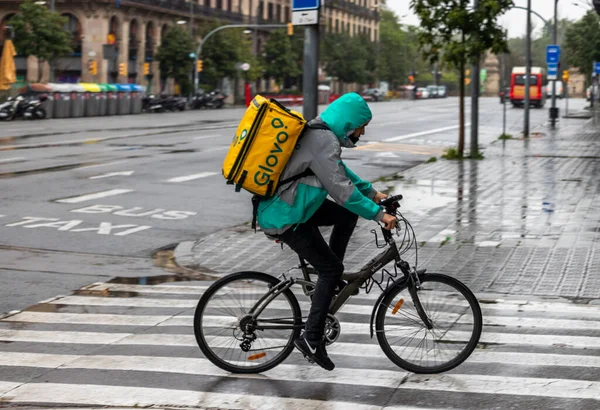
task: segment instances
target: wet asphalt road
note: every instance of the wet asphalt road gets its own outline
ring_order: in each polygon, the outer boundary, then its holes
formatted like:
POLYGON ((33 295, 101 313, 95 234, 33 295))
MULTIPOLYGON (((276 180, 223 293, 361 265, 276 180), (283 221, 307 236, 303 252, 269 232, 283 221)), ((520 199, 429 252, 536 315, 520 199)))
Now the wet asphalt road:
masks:
MULTIPOLYGON (((234 193, 220 174, 221 164, 243 109, 224 110, 119 117, 0 123, 0 282, 2 286, 0 312, 22 308, 45 298, 112 276, 143 276, 161 274, 160 269, 152 268, 149 258, 154 250, 186 240, 194 240, 223 228, 250 221, 250 194, 234 193)), ((360 147, 344 153, 346 163, 363 178, 371 180, 397 172, 441 155, 445 148, 458 145, 458 98, 449 98, 444 100, 400 101, 371 104, 374 116, 360 147)), ((482 149, 502 133, 502 110, 497 98, 482 98, 480 102, 480 144, 482 149)), ((523 110, 507 107, 507 131, 517 135, 522 130, 523 110)), ((543 126, 547 119, 547 110, 531 109, 531 128, 543 126)), ((570 109, 584 108, 585 100, 570 100, 570 109)), ((467 100, 467 125, 470 120, 467 100)))

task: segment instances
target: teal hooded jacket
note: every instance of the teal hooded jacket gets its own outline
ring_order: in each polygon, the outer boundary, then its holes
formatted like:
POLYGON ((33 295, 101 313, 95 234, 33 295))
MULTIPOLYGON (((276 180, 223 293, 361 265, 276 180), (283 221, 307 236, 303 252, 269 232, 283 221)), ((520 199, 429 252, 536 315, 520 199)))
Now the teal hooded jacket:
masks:
POLYGON ((280 235, 292 226, 308 221, 329 195, 339 204, 366 219, 380 221, 383 215, 381 208, 371 200, 377 194, 369 182, 362 180, 347 167, 341 159, 341 146, 351 148, 355 146, 348 136, 371 120, 372 114, 367 104, 362 97, 355 93, 348 93, 336 100, 318 117, 310 122, 309 125, 325 125, 329 129, 308 128, 303 137, 299 141, 280 179, 284 180, 302 173, 310 168, 314 175, 301 178, 293 182, 280 185, 272 198, 261 200, 258 207, 257 221, 264 233, 272 235, 280 235))

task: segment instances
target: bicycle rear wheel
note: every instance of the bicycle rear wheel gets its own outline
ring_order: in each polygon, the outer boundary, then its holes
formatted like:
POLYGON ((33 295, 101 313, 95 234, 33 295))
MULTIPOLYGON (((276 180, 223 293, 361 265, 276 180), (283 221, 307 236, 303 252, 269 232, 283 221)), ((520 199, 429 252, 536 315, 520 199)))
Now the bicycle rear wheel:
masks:
POLYGON ((238 272, 220 279, 209 287, 199 300, 194 317, 194 331, 197 342, 205 357, 218 367, 233 373, 260 373, 275 367, 287 358, 294 348, 293 341, 298 337, 302 327, 301 311, 297 299, 289 289, 281 293, 267 305, 256 319, 252 319, 251 310, 266 293, 281 281, 267 274, 256 272, 238 272))
POLYGON ((438 274, 426 274, 421 277, 421 288, 417 290, 418 299, 433 327, 429 329, 419 315, 406 284, 393 288, 384 298, 378 309, 376 319, 376 334, 380 346, 388 358, 403 369, 416 373, 441 373, 456 367, 469 357, 478 343, 482 329, 482 318, 480 306, 475 296, 463 283, 449 276, 438 274))

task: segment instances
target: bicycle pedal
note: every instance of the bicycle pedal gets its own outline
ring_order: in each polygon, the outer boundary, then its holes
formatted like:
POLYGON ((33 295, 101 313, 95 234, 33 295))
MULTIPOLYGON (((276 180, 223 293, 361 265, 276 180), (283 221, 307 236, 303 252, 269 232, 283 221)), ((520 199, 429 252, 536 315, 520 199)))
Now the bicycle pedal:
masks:
POLYGON ((303 355, 304 357, 309 363, 314 364, 316 363, 306 355, 303 355))

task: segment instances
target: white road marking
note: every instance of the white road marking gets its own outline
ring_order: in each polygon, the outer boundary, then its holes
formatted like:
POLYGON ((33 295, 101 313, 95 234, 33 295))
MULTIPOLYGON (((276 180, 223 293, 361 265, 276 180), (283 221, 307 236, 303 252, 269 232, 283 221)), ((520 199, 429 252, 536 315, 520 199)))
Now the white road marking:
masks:
POLYGON ((99 175, 91 177, 88 178, 91 179, 95 179, 106 178, 116 176, 129 176, 133 174, 135 172, 133 171, 122 171, 120 172, 115 172, 99 175))
POLYGON ((0 163, 16 162, 23 161, 27 158, 24 157, 11 157, 13 158, 1 159, 0 158, 0 163))
POLYGON ((264 396, 245 394, 219 393, 170 389, 139 387, 109 386, 104 385, 45 383, 30 383, 21 386, 10 392, 10 403, 24 402, 91 405, 141 407, 168 405, 196 407, 200 405, 206 408, 228 408, 266 410, 271 409, 277 409, 298 410, 302 409, 321 410, 381 410, 381 406, 363 405, 349 402, 331 401, 322 401, 309 399, 281 398, 273 396, 264 396))
POLYGON ((81 167, 78 168, 78 170, 93 168, 101 167, 106 166, 119 164, 124 163, 129 161, 125 160, 123 161, 109 162, 109 163, 93 165, 81 167))
MULTIPOLYGON (((457 129, 459 128, 459 125, 452 126, 446 127, 430 130, 399 136, 389 138, 382 140, 385 142, 392 142, 421 136, 426 135, 434 134, 446 131, 457 129)), ((471 125, 470 123, 466 123, 465 128, 471 125)))
POLYGON ((221 135, 210 135, 208 136, 202 136, 194 137, 193 140, 198 140, 209 139, 213 138, 222 137, 221 135))
POLYGON ((0 398, 6 393, 22 385, 22 383, 7 382, 1 381, 0 382, 0 398))
POLYGON ((112 190, 102 191, 100 192, 89 194, 73 197, 62 199, 57 200, 54 202, 67 203, 78 203, 96 199, 123 194, 135 191, 131 189, 114 189, 112 190))
POLYGON ((207 177, 218 174, 217 172, 201 172, 203 173, 194 174, 178 177, 172 178, 166 181, 173 183, 184 182, 201 178, 207 177))

